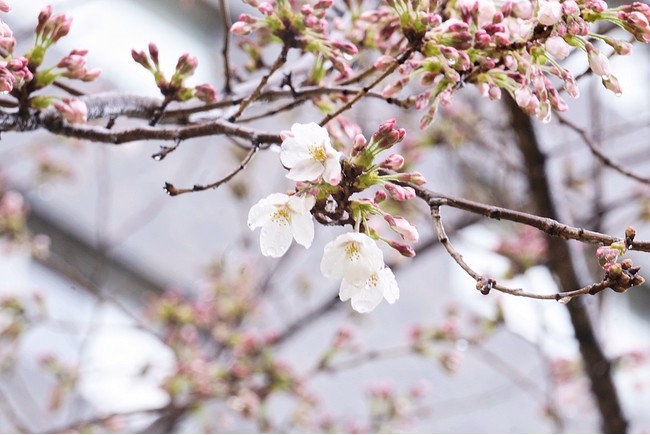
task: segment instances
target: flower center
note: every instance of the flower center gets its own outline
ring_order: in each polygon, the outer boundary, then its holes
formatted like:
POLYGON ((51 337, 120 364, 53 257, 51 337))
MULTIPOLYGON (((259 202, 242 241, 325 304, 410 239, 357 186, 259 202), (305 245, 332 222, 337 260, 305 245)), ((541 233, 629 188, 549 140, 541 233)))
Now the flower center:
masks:
POLYGON ((360 258, 360 248, 358 243, 356 242, 351 242, 347 244, 345 248, 346 256, 349 261, 358 261, 360 258))
POLYGON ((280 207, 282 208, 278 208, 272 216, 272 220, 279 224, 284 225, 285 225, 289 224, 290 220, 289 211, 287 207, 280 207))
POLYGON ((366 284, 366 288, 372 288, 377 287, 379 281, 379 277, 377 273, 374 273, 367 279, 366 284))
POLYGON ((311 145, 308 147, 311 158, 311 159, 322 163, 322 162, 326 161, 327 157, 326 150, 325 152, 325 148, 322 144, 320 145, 311 145))

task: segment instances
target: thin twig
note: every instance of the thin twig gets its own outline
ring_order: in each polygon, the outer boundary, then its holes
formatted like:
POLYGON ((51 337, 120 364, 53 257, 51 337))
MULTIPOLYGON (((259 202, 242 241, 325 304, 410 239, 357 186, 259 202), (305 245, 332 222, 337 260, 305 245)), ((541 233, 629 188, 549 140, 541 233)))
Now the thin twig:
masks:
POLYGON ((575 132, 579 134, 594 156, 598 158, 603 164, 628 177, 645 184, 650 184, 650 178, 642 176, 630 170, 615 162, 607 156, 602 148, 592 140, 586 130, 578 126, 568 119, 558 114, 558 119, 561 124, 566 126, 575 132))
POLYGON ((212 183, 205 185, 195 185, 191 188, 177 188, 170 183, 165 183, 165 191, 171 196, 175 196, 186 193, 192 192, 203 191, 211 189, 215 189, 234 178, 239 172, 243 171, 259 149, 259 146, 254 145, 250 149, 248 153, 237 168, 226 176, 212 183))
POLYGON ((320 126, 324 126, 338 115, 350 109, 352 105, 362 98, 367 95, 369 91, 391 74, 413 54, 413 48, 408 48, 397 60, 395 63, 388 68, 378 77, 367 86, 362 88, 355 96, 337 110, 325 116, 319 123, 320 126))
POLYGON ((225 82, 224 87, 224 93, 231 94, 232 90, 231 84, 232 78, 230 66, 229 46, 230 36, 230 28, 232 24, 230 18, 229 4, 228 0, 220 0, 220 5, 222 18, 223 32, 223 46, 221 51, 224 63, 224 78, 225 82))
POLYGON ((283 45, 281 52, 271 67, 267 74, 263 76, 255 90, 247 97, 242 101, 236 113, 228 118, 229 122, 235 122, 242 114, 249 105, 259 97, 270 78, 280 67, 286 63, 289 46, 287 45, 283 45))
MULTIPOLYGON (((400 183, 414 189, 417 196, 426 201, 432 209, 443 206, 447 206, 477 214, 496 220, 505 220, 530 226, 538 229, 549 235, 565 239, 570 239, 597 245, 610 245, 617 242, 623 242, 624 238, 616 237, 601 233, 571 226, 561 223, 556 220, 506 208, 494 206, 432 191, 409 183, 400 183)), ((627 249, 642 252, 650 252, 650 241, 636 241, 627 249)), ((393 174, 391 171, 382 170, 382 174, 393 174)))
POLYGON ((445 232, 439 212, 439 206, 431 206, 431 214, 434 228, 437 234, 439 241, 447 251, 454 261, 471 277, 477 282, 476 288, 482 293, 487 294, 492 289, 494 289, 507 294, 534 299, 551 300, 566 302, 570 301, 574 297, 587 294, 595 294, 615 284, 614 281, 607 279, 576 290, 549 294, 528 293, 519 288, 511 288, 500 285, 493 279, 484 277, 469 266, 451 243, 445 232))
POLYGON ((69 94, 73 96, 78 97, 85 95, 85 93, 76 89, 71 86, 61 82, 57 80, 53 82, 53 86, 57 87, 63 90, 69 94))

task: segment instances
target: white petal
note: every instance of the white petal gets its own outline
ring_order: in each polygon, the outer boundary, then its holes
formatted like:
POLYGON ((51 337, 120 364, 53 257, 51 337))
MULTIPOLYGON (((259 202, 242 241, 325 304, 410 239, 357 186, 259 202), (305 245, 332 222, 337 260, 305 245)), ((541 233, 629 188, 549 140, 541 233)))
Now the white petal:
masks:
POLYGON ((291 217, 291 231, 297 243, 307 248, 310 247, 314 237, 314 225, 311 214, 307 215, 299 214, 293 214, 291 217))
POLYGON ((273 213, 275 212, 276 208, 273 204, 271 204, 267 197, 259 201, 258 203, 251 207, 248 216, 248 225, 251 230, 264 225, 270 220, 273 213))
POLYGON ((280 159, 283 165, 288 168, 291 168, 300 162, 311 158, 307 145, 300 142, 294 138, 289 138, 284 140, 281 147, 280 159))
POLYGON ((288 222, 270 220, 262 229, 260 237, 260 245, 262 254, 266 256, 275 257, 280 257, 286 253, 293 239, 292 235, 291 228, 288 222))
POLYGON ((344 280, 342 280, 339 292, 339 297, 341 301, 347 301, 359 291, 359 288, 351 284, 344 280))
POLYGON ((399 299, 399 288, 396 280, 394 275, 392 271, 388 266, 378 272, 378 279, 379 277, 378 285, 381 289, 384 297, 388 302, 392 304, 399 299))
POLYGON ((367 285, 357 291, 351 298, 351 304, 353 309, 361 313, 366 313, 375 309, 383 299, 383 295, 379 286, 367 286, 367 285))
POLYGON ((323 174, 323 179, 328 183, 332 185, 338 185, 341 180, 341 167, 338 155, 334 158, 328 158, 325 162, 325 166, 323 174))
POLYGON ((327 130, 316 123, 312 122, 305 124, 293 124, 291 130, 295 138, 306 145, 321 144, 329 145, 330 143, 329 134, 327 130))
POLYGON ((285 194, 281 193, 272 193, 266 197, 266 200, 270 203, 276 205, 284 205, 288 203, 291 197, 285 194))
POLYGON ((328 243, 324 249, 324 254, 320 264, 321 273, 326 277, 332 279, 338 279, 342 278, 345 259, 345 252, 337 241, 342 237, 340 235, 336 240, 328 243))
POLYGON ((291 210, 296 213, 301 214, 310 214, 311 209, 315 206, 316 199, 313 195, 309 195, 299 196, 295 195, 290 197, 288 203, 291 210))
POLYGON ((288 178, 295 181, 313 181, 317 179, 322 175, 324 168, 320 162, 311 159, 309 160, 304 160, 295 165, 289 172, 286 176, 288 178))

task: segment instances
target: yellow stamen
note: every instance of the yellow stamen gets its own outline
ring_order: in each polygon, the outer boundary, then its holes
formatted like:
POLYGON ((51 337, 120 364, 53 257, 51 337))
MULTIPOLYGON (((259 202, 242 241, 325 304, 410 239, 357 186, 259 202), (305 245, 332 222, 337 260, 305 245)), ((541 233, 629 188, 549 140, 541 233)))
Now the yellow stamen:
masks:
POLYGON ((349 261, 358 261, 360 257, 360 248, 357 242, 351 242, 346 245, 345 249, 346 255, 349 261))
POLYGON ((311 158, 312 159, 319 162, 324 162, 327 158, 327 156, 324 145, 312 145, 308 147, 311 158))

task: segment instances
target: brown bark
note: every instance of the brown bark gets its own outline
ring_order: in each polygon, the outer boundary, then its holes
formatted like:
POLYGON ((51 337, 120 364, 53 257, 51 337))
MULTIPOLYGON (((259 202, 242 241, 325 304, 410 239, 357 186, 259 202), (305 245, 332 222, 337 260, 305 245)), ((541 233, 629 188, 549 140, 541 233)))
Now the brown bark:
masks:
MULTIPOLYGON (((627 433, 627 422, 620 405, 616 388, 613 381, 611 363, 604 354, 596 335, 582 298, 576 298, 567 304, 576 339, 578 342, 586 373, 590 381, 592 393, 601 417, 601 428, 604 433, 627 433)), ((546 175, 546 159, 539 146, 530 117, 522 112, 515 102, 509 99, 508 104, 518 145, 526 166, 532 204, 540 215, 553 219, 558 219, 557 211, 555 207, 546 175)), ((569 289, 578 288, 585 284, 580 282, 575 269, 567 241, 556 237, 548 237, 548 259, 550 268, 558 281, 561 289, 569 289)))

